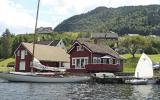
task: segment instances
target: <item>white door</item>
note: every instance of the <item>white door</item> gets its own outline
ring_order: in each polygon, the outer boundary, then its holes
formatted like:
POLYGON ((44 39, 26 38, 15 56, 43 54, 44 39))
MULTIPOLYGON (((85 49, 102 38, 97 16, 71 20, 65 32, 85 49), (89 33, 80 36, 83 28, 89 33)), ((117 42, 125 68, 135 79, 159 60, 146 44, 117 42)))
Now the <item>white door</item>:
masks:
POLYGON ((25 62, 24 61, 20 61, 19 71, 20 70, 25 70, 25 62))

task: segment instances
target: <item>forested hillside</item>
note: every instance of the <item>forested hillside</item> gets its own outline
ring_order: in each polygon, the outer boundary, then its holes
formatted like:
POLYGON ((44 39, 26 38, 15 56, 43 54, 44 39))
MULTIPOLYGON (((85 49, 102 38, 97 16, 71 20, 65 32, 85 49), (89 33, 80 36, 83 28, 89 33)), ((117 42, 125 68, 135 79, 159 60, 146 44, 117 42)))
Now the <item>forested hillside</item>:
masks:
POLYGON ((77 15, 65 20, 60 24, 56 27, 55 27, 54 31, 61 32, 103 32, 112 31, 116 32, 120 35, 127 34, 136 34, 147 35, 149 34, 160 35, 160 5, 150 5, 146 6, 130 6, 115 8, 113 8, 99 7, 87 13, 79 15, 77 15))

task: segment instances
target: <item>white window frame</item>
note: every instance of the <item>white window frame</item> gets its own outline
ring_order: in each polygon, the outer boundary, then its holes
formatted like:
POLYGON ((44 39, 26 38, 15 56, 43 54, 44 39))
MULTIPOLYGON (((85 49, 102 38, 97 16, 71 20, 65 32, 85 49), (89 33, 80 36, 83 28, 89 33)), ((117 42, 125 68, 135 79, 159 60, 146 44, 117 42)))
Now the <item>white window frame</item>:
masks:
POLYGON ((101 64, 101 58, 97 57, 97 64, 101 64))
POLYGON ((21 50, 21 59, 25 59, 25 50, 21 50))
POLYGON ((93 64, 103 64, 101 62, 101 58, 99 57, 93 57, 93 64))
POLYGON ((93 64, 97 64, 97 57, 93 57, 93 64))
POLYGON ((116 61, 116 64, 120 64, 120 60, 118 58, 116 61))
MULTIPOLYGON (((74 58, 75 60, 75 69, 85 69, 85 65, 89 64, 88 63, 89 58, 87 57, 74 57, 73 59, 72 57, 72 62, 74 58), (80 66, 77 66, 77 59, 80 59, 80 66), (84 60, 84 62, 82 66, 81 67, 82 61, 83 58, 84 60)), ((73 66, 73 61, 72 64, 73 66)))
POLYGON ((76 65, 76 59, 74 58, 72 58, 72 65, 76 65))
POLYGON ((113 59, 109 59, 109 64, 113 64, 113 59))
POLYGON ((83 46, 77 46, 77 51, 83 51, 83 49, 84 51, 83 46))

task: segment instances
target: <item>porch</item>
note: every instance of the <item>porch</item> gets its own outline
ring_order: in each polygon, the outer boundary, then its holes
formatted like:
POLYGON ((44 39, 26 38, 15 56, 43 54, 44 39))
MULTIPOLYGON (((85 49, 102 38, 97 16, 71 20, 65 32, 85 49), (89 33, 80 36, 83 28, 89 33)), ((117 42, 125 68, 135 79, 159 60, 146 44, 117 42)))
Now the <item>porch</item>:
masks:
POLYGON ((87 64, 86 66, 85 64, 86 71, 89 72, 120 72, 122 70, 122 66, 119 64, 87 64))

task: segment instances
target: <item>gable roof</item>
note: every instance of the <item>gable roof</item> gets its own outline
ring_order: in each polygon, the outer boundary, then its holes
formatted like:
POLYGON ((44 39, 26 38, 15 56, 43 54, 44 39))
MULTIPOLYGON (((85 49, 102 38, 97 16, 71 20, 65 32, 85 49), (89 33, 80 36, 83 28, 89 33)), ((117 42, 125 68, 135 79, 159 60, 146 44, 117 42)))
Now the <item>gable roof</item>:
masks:
MULTIPOLYGON (((52 61, 58 62, 56 61, 60 62, 58 61, 63 62, 69 62, 69 55, 65 52, 66 51, 58 47, 51 46, 45 45, 35 44, 35 58, 39 59, 37 60, 46 61, 50 61, 54 62, 52 61)), ((22 42, 20 45, 24 46, 29 52, 32 56, 33 52, 32 54, 33 51, 33 44, 31 43, 26 43, 22 42)))
POLYGON ((36 44, 48 45, 53 41, 51 40, 48 40, 44 41, 38 41, 36 44))
POLYGON ((118 39, 118 34, 114 32, 110 31, 111 32, 103 33, 92 33, 91 38, 96 39, 118 39))
POLYGON ((57 46, 57 44, 61 41, 59 40, 53 40, 51 44, 49 45, 52 46, 57 46))
POLYGON ((83 40, 77 39, 79 40, 75 40, 82 45, 86 46, 86 48, 87 48, 93 52, 94 53, 98 53, 107 54, 113 56, 113 57, 123 59, 118 53, 108 46, 106 45, 99 45, 88 42, 87 42, 83 40))
POLYGON ((47 40, 45 41, 38 41, 36 44, 48 45, 53 46, 57 46, 57 44, 61 41, 59 40, 47 40))

